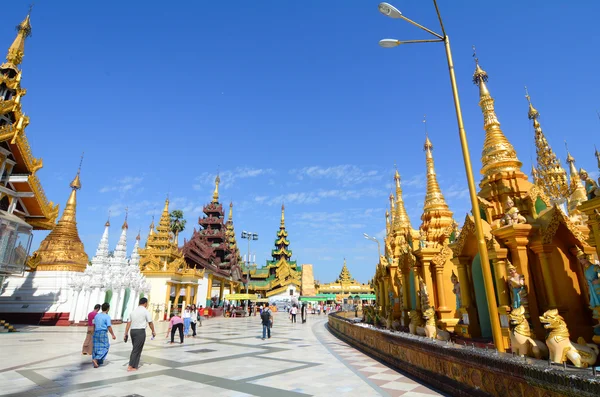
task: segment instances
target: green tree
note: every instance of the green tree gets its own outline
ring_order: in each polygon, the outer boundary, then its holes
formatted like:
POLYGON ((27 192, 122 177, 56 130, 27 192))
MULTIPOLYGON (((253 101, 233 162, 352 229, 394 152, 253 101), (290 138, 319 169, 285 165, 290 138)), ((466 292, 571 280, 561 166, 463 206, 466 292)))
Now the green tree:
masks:
POLYGON ((170 224, 171 232, 176 235, 180 233, 185 229, 186 221, 183 217, 183 211, 179 210, 173 210, 170 214, 170 224))

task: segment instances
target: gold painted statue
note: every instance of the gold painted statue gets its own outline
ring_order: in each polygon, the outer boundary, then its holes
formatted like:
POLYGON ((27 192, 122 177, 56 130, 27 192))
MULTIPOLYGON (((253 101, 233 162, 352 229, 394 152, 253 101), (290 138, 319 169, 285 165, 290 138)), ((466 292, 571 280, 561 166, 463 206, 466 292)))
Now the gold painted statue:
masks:
POLYGON ((540 359, 547 359, 549 354, 547 346, 541 341, 532 338, 530 326, 525 316, 525 311, 523 306, 513 310, 509 313, 510 321, 512 326, 510 333, 511 348, 513 352, 521 356, 528 356, 540 359))
POLYGON ((425 336, 425 329, 423 328, 424 324, 423 319, 419 312, 415 310, 411 310, 409 313, 410 322, 409 325, 409 332, 414 335, 418 335, 425 336))
POLYGON ((526 224, 526 218, 519 213, 519 209, 515 206, 514 201, 508 196, 505 203, 505 212, 501 220, 501 225, 506 226, 506 225, 521 224, 526 224))
POLYGON ((511 301, 513 310, 514 310, 523 306, 526 317, 530 316, 529 315, 528 306, 528 293, 527 288, 525 284, 524 276, 518 274, 516 269, 507 259, 507 268, 509 275, 508 283, 510 288, 511 301))
POLYGON ((460 283, 456 274, 452 270, 451 281, 453 285, 453 293, 455 294, 456 304, 456 310, 459 311, 462 305, 461 298, 461 290, 460 283))
POLYGON ((600 196, 600 190, 596 182, 590 177, 585 169, 580 168, 579 174, 580 178, 585 184, 585 188, 588 199, 592 199, 600 196))
POLYGON ((424 328, 426 337, 432 339, 437 339, 442 341, 446 341, 450 340, 450 333, 441 329, 437 328, 434 308, 430 307, 423 312, 423 318, 426 320, 424 328))
POLYGON ((564 363, 567 359, 572 362, 574 366, 586 368, 595 363, 599 352, 598 346, 594 344, 588 344, 581 336, 578 340, 578 343, 574 343, 569 339, 570 335, 565 321, 563 317, 559 315, 557 309, 553 309, 545 312, 543 316, 540 316, 540 320, 544 327, 550 331, 547 336, 546 343, 549 350, 549 355, 551 360, 556 363, 564 363))

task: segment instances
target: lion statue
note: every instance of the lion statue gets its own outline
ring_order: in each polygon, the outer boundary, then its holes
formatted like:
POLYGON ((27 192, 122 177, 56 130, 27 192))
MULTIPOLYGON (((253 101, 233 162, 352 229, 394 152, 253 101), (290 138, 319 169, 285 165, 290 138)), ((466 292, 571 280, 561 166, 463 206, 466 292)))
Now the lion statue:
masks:
POLYGON ((450 333, 437 327, 434 308, 430 307, 423 312, 423 318, 426 322, 424 327, 425 333, 428 338, 441 340, 446 341, 450 340, 450 333))
POLYGON ((571 342, 569 338, 570 335, 563 317, 559 315, 557 309, 545 311, 544 315, 539 317, 545 328, 550 331, 546 339, 546 343, 548 347, 551 360, 556 363, 563 363, 568 359, 572 362, 574 366, 586 368, 591 365, 595 364, 599 351, 598 347, 593 344, 587 344, 583 338, 579 338, 577 343, 571 342))
POLYGON ((424 325, 423 320, 419 312, 415 310, 411 310, 409 313, 410 322, 409 325, 409 331, 411 334, 425 336, 425 330, 423 326, 424 325))
POLYGON ((538 359, 548 359, 548 349, 543 342, 532 338, 529 324, 525 316, 525 310, 523 306, 520 306, 509 313, 510 322, 513 327, 511 328, 510 337, 512 351, 521 356, 527 356, 534 357, 538 359))

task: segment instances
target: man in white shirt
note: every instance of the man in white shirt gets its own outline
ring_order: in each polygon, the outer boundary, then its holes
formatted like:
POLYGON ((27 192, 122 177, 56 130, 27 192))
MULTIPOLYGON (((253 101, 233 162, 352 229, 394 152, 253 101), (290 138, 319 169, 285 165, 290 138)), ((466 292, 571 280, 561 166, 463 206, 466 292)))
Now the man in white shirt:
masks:
POLYGON ((149 326, 152 331, 153 339, 156 335, 151 315, 147 309, 148 303, 148 298, 141 298, 139 301, 139 305, 130 315, 126 327, 124 340, 126 343, 131 328, 131 336, 133 348, 130 357, 129 365, 127 371, 136 371, 138 368, 146 337, 146 326, 149 326))

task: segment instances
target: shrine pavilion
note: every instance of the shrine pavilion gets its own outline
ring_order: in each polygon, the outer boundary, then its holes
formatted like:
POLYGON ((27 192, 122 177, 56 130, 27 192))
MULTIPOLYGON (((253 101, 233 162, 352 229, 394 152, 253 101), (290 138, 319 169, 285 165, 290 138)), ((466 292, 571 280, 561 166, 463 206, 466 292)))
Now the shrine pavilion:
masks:
MULTIPOLYGON (((355 280, 351 275, 346 265, 346 259, 344 258, 343 266, 339 276, 334 282, 326 284, 317 285, 316 287, 318 292, 316 297, 322 296, 327 297, 333 294, 331 297, 337 302, 343 302, 347 303, 351 301, 355 303, 375 299, 374 290, 369 283, 363 284, 355 280)), ((301 299, 305 301, 310 299, 301 299)))

